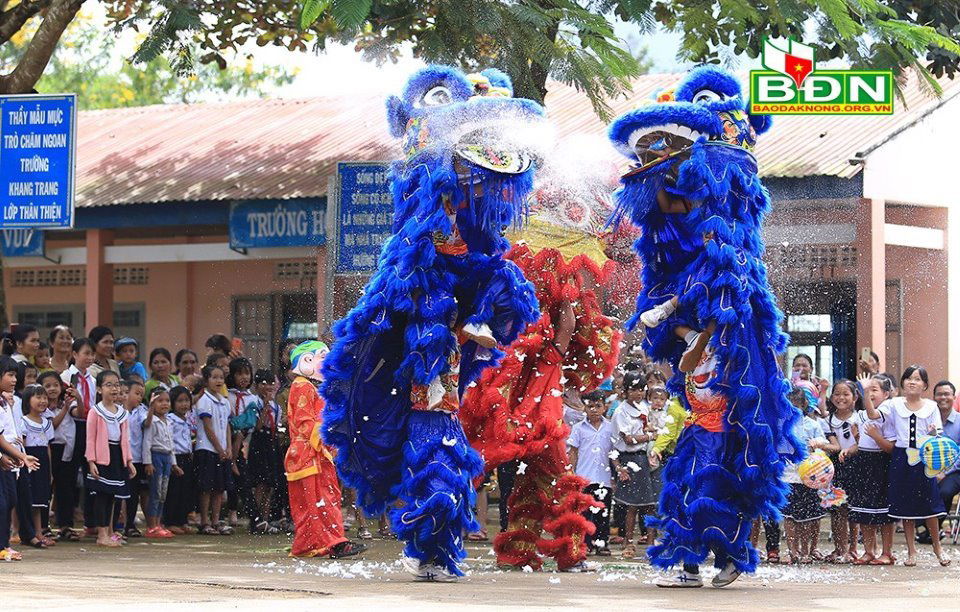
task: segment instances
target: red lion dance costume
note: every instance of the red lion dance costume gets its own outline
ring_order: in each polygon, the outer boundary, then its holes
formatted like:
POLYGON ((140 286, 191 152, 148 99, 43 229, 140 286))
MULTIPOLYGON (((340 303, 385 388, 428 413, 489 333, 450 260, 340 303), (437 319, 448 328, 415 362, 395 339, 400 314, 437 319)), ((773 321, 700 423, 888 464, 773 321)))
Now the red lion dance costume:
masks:
POLYGON ((582 563, 586 557, 585 537, 594 532, 594 526, 582 514, 599 503, 582 490, 590 483, 571 472, 565 445, 570 429, 563 421, 565 389, 587 392, 597 387, 611 372, 617 361, 620 333, 612 329, 611 320, 602 314, 593 286, 603 283, 608 273, 596 261, 606 261, 597 236, 606 211, 598 202, 597 209, 539 192, 528 229, 511 241, 517 244, 506 254, 535 286, 542 315, 509 348, 500 366, 486 370, 477 385, 467 391, 460 414, 466 435, 484 458, 487 473, 512 459, 521 461, 508 502, 509 528, 495 538, 494 547, 499 565, 541 569, 541 554, 554 557, 561 571, 582 563), (567 351, 561 355, 554 341, 563 309, 571 305, 576 319, 567 351), (545 530, 554 538, 543 538, 545 530))

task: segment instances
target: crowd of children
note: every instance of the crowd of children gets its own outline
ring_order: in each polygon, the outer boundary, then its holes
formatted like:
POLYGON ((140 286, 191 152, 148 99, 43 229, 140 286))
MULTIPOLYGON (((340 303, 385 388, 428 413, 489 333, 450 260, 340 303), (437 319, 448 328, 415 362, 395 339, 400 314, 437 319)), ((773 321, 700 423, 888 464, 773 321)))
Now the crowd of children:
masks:
POLYGON ((145 369, 136 340, 129 338, 114 339, 112 330, 99 325, 79 339, 66 326, 55 327, 44 344, 34 326, 18 325, 5 335, 0 369, 0 560, 19 560, 22 556, 10 542, 41 549, 94 536, 99 547, 120 547, 131 537, 168 538, 189 533, 230 535, 244 513, 253 533, 276 533, 291 530, 282 463, 285 450, 284 415, 275 397, 289 385, 286 363, 281 362, 279 380, 271 369, 257 370, 224 335, 209 339, 206 365, 198 370, 197 354, 184 348, 174 359, 166 348, 152 349, 145 369), (137 528, 138 511, 143 510, 145 534, 137 528), (78 511, 82 514, 83 531, 75 529, 78 511))
MULTIPOLYGON (((941 565, 950 565, 940 543, 942 518, 953 508, 960 488, 960 469, 956 466, 929 478, 920 463, 908 460, 908 449, 916 449, 926 436, 940 434, 960 443, 960 417, 954 384, 944 380, 930 388, 928 373, 922 366, 909 366, 899 379, 879 372, 877 356, 860 363, 861 374, 856 381, 841 379, 832 385, 814 375, 813 359, 801 353, 793 358, 790 401, 805 416, 796 425, 795 435, 809 452, 820 450, 830 458, 835 470, 833 486, 843 490, 847 501, 826 508, 816 490, 802 483, 796 465, 789 465, 782 476, 789 489, 788 502, 782 513, 787 550, 780 552, 781 524, 774 520, 756 521, 751 539, 756 546, 762 533, 766 541, 766 562, 800 564, 817 562, 889 565, 895 563, 893 544, 895 529, 903 531, 908 552, 903 565, 916 565, 916 542, 928 542, 941 565), (829 516, 832 551, 824 555, 819 549, 821 521, 829 516), (915 526, 924 526, 927 533, 915 538, 915 526), (922 397, 932 389, 935 402, 922 397)), ((584 515, 597 526, 589 548, 596 555, 611 555, 610 544, 623 543, 623 557, 637 557, 638 546, 651 544, 656 536, 651 528, 635 540, 637 518, 655 511, 660 486, 659 469, 669 457, 688 415, 679 401, 664 389, 662 373, 652 365, 629 361, 621 370, 621 380, 582 396, 582 409, 570 402, 564 419, 572 425, 568 443, 571 467, 592 484, 585 490, 611 509, 584 515), (611 520, 617 535, 611 535, 611 520)))
MULTIPOLYGON (((0 560, 20 559, 10 540, 41 549, 91 536, 103 547, 122 547, 129 537, 168 538, 183 534, 231 535, 244 514, 253 533, 291 531, 283 459, 287 443, 284 405, 290 382, 284 350, 278 372, 256 368, 225 335, 210 337, 204 362, 191 350, 152 349, 144 367, 138 342, 130 338, 114 339, 111 329, 98 325, 80 339, 64 326, 54 328, 45 344, 34 327, 19 324, 5 337, 0 366, 0 560), (143 510, 145 534, 137 529, 137 515, 143 510), (83 531, 74 528, 77 513, 82 515, 83 531)), ((846 502, 825 509, 816 491, 802 483, 796 466, 790 464, 782 477, 790 490, 782 524, 786 546, 781 553, 781 524, 774 521, 755 522, 753 544, 764 534, 768 563, 832 562, 877 565, 894 564, 894 532, 901 527, 908 547, 904 565, 917 564, 916 541, 930 543, 942 566, 950 563, 940 545, 940 524, 960 490, 960 471, 954 467, 931 479, 908 455, 926 436, 939 433, 960 442, 960 417, 954 384, 943 380, 932 387, 925 368, 910 365, 898 379, 880 372, 876 358, 861 363, 859 379, 829 383, 815 376, 813 359, 801 353, 793 358, 790 400, 803 414, 794 434, 811 451, 824 451, 835 467, 834 485, 846 491, 846 502), (819 552, 821 521, 829 516, 833 551, 819 552), (927 530, 915 538, 915 525, 927 530)), ((571 469, 591 483, 585 490, 604 505, 585 514, 597 527, 587 546, 596 555, 612 555, 612 546, 621 544, 624 558, 644 557, 642 547, 654 543, 656 532, 644 526, 643 517, 655 513, 660 491, 660 471, 672 453, 688 416, 681 402, 667 391, 663 372, 634 353, 598 391, 565 394, 565 421, 571 425, 568 446, 571 469)), ((509 495, 510 465, 498 471, 501 499, 509 495)), ((357 516, 360 537, 372 537, 357 516)))

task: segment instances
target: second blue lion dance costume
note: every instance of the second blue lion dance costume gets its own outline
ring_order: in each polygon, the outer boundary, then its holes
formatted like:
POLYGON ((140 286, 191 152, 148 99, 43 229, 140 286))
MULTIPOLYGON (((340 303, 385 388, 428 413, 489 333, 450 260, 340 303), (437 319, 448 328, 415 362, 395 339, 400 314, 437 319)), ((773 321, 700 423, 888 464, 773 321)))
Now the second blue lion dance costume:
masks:
POLYGON ((654 360, 670 362, 674 372, 667 387, 682 399, 691 416, 665 469, 658 516, 649 524, 662 531, 660 542, 648 550, 652 563, 665 569, 681 563, 693 571, 713 552, 716 566, 729 574, 715 587, 730 583, 739 572, 754 572, 759 556, 749 541, 752 521, 759 517, 777 520, 788 489, 780 480, 785 460, 799 460, 803 452, 791 431, 800 413, 785 399, 789 386, 776 360, 788 344, 762 261, 761 223, 770 206, 768 193, 761 184, 752 150, 757 137, 769 128, 769 118, 749 115, 738 83, 731 75, 710 67, 692 71, 673 91, 663 92, 655 104, 623 114, 609 128, 613 144, 637 164, 622 180, 615 221, 628 216, 643 232, 635 247, 643 262, 642 289, 630 327, 641 321, 648 327, 644 348, 654 360))
POLYGON ((339 450, 335 462, 344 481, 357 490, 359 503, 367 514, 378 514, 399 499, 399 505, 390 511, 392 525, 420 579, 463 575, 458 563, 464 558, 462 533, 478 529, 472 510, 475 498, 472 480, 482 473, 482 460, 466 439, 456 413, 464 388, 504 355, 495 346, 510 344, 527 324, 539 318, 534 290, 514 264, 500 257, 510 247, 502 231, 521 220, 533 181, 534 163, 519 143, 509 143, 520 126, 543 121, 544 110, 532 101, 513 98, 510 80, 496 69, 468 76, 452 68, 435 66, 418 71, 409 81, 401 98, 388 99, 388 119, 393 136, 402 137, 406 159, 393 164, 390 175, 394 204, 393 234, 384 246, 377 267, 356 307, 334 326, 335 343, 324 363, 324 439, 339 450))

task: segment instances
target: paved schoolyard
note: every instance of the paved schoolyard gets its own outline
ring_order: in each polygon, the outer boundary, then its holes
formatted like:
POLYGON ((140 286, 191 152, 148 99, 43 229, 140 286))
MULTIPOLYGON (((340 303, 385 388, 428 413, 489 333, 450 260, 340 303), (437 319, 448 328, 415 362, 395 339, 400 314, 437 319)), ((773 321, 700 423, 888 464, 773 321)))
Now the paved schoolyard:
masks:
MULTIPOLYGON (((230 537, 183 536, 169 541, 137 540, 120 550, 99 549, 90 541, 62 545, 43 551, 21 548, 25 558, 22 562, 0 564, 0 607, 4 611, 36 609, 105 610, 163 610, 188 608, 218 609, 301 610, 331 604, 338 609, 376 608, 417 610, 495 608, 624 610, 628 607, 645 610, 834 610, 960 610, 960 547, 946 546, 957 564, 945 569, 938 566, 928 546, 922 547, 919 567, 762 566, 755 576, 744 577, 726 589, 663 590, 651 584, 657 573, 645 562, 603 558, 598 573, 577 575, 556 573, 549 565, 544 572, 504 572, 496 569, 489 545, 470 545, 469 575, 457 584, 414 584, 396 563, 401 547, 396 541, 374 540, 362 559, 338 561, 324 559, 298 560, 286 556, 287 537, 238 535, 230 537)), ((896 545, 899 556, 906 557, 902 544, 896 545)))

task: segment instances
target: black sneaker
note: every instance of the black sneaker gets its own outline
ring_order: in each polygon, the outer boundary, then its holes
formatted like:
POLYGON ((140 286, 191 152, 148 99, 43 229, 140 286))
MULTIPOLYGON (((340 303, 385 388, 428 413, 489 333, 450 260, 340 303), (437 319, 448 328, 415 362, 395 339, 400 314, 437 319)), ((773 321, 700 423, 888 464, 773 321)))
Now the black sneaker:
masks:
POLYGON ((329 556, 332 559, 338 559, 357 555, 365 551, 367 547, 363 544, 350 541, 346 541, 335 546, 332 550, 329 556))

